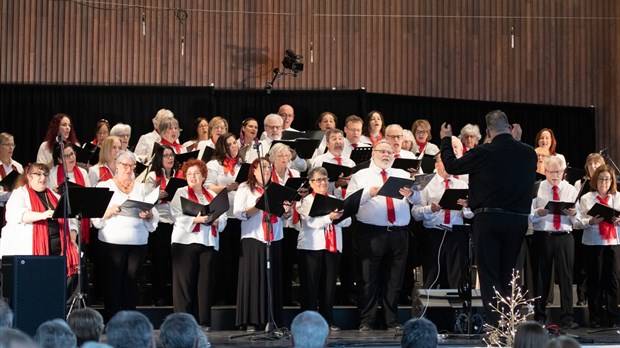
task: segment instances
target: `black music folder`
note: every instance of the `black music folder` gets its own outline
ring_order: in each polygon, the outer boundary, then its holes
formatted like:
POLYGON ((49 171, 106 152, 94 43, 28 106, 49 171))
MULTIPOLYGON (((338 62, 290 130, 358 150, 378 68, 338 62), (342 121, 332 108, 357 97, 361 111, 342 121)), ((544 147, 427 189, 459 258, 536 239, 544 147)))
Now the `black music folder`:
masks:
POLYGON ((541 184, 543 180, 537 180, 534 182, 532 194, 532 198, 537 198, 539 189, 541 184))
POLYGON ((13 170, 3 178, 0 182, 0 186, 1 186, 5 188, 10 191, 13 189, 15 182, 19 176, 20 174, 17 170, 13 170))
MULTIPOLYGON (((210 161, 212 158, 214 154, 214 149, 208 146, 205 146, 201 160, 206 163, 210 161)), ((198 149, 197 151, 199 151, 198 149)))
POLYGON ((404 187, 410 188, 414 185, 415 181, 413 179, 390 176, 380 189, 378 195, 390 197, 398 199, 402 199, 403 197, 399 192, 400 189, 404 187))
MULTIPOLYGON (((75 217, 79 214, 81 218, 98 218, 103 216, 114 193, 107 188, 87 187, 75 187, 69 186, 68 192, 69 196, 70 208, 67 217, 71 218, 75 217)), ((65 195, 62 195, 54 212, 53 218, 63 218, 63 211, 65 203, 65 195)))
POLYGON ((456 203, 460 199, 467 199, 468 189, 446 189, 439 202, 438 203, 443 209, 456 210, 460 210, 464 207, 456 203))
POLYGON ((302 138, 303 139, 315 139, 322 140, 326 132, 321 130, 294 131, 290 131, 284 130, 281 137, 282 140, 294 140, 302 138))
MULTIPOLYGON (((269 211, 272 215, 281 216, 283 215, 285 211, 282 203, 286 201, 293 202, 293 200, 297 194, 297 191, 282 185, 271 182, 266 189, 266 195, 268 199, 269 211)), ((266 211, 265 202, 265 194, 263 194, 256 203, 255 207, 261 210, 266 211)))
POLYGON ((85 148, 81 148, 77 146, 72 147, 76 156, 76 162, 80 163, 89 164, 94 164, 98 163, 99 158, 100 148, 90 143, 85 144, 85 148))
POLYGON ((421 167, 424 173, 433 173, 435 168, 436 158, 436 156, 440 156, 440 154, 433 156, 425 154, 422 158, 421 165, 421 167))
POLYGON ((238 183, 242 183, 248 180, 248 177, 250 165, 249 163, 242 163, 239 169, 235 178, 235 182, 238 183))
POLYGON ((414 179, 413 189, 419 191, 421 191, 429 184, 436 174, 434 173, 431 173, 427 174, 420 174, 415 176, 414 179))
POLYGON ((328 178, 329 182, 333 182, 337 181, 340 176, 342 175, 342 177, 347 177, 351 175, 352 168, 350 167, 340 165, 326 162, 322 162, 322 167, 325 168, 328 174, 328 178))
POLYGON ((227 190, 223 190, 218 193, 209 204, 205 205, 192 201, 184 197, 180 197, 181 201, 182 211, 184 215, 192 216, 196 216, 200 213, 201 216, 209 216, 209 217, 205 224, 210 225, 222 215, 227 212, 230 207, 227 190))
POLYGON ((586 213, 589 215, 593 217, 597 216, 603 217, 605 222, 612 223, 612 217, 616 217, 620 216, 620 211, 614 209, 608 206, 600 204, 601 203, 595 203, 595 205, 586 213))
POLYGON ((180 166, 184 163, 191 159, 196 159, 198 158, 199 150, 178 154, 175 154, 175 159, 179 165, 180 166))
POLYGON ((187 186, 187 182, 186 179, 177 178, 173 177, 168 182, 165 190, 168 194, 168 200, 172 200, 176 192, 179 188, 187 186))
POLYGON ((586 170, 582 168, 566 167, 564 174, 565 180, 572 184, 581 179, 585 178, 586 174, 586 170))
POLYGON ((158 200, 159 196, 159 185, 157 185, 152 192, 147 195, 144 200, 140 200, 128 199, 120 206, 121 210, 120 215, 132 217, 138 217, 139 212, 143 211, 147 211, 153 208, 156 204, 158 200))
POLYGON ((416 172, 420 168, 422 160, 416 159, 397 158, 393 160, 392 167, 393 168, 401 169, 407 171, 411 168, 416 170, 416 172))
POLYGON ((355 148, 354 148, 351 153, 350 158, 353 162, 357 164, 368 161, 372 158, 372 147, 370 146, 359 146, 355 148))
POLYGON ((278 143, 282 143, 289 146, 292 149, 296 151, 298 156, 304 159, 311 159, 316 149, 319 145, 321 141, 320 139, 298 138, 294 140, 274 140, 271 145, 271 147, 278 143))
POLYGON ((352 168, 351 169, 351 175, 352 175, 359 171, 363 169, 369 168, 371 161, 372 160, 369 160, 358 164, 352 168))
POLYGON ((545 205, 544 209, 548 210, 550 214, 552 214, 565 215, 563 211, 565 209, 575 208, 575 202, 552 201, 550 201, 545 205))
POLYGON ((336 198, 318 194, 314 195, 314 200, 309 212, 308 216, 314 217, 327 215, 336 210, 343 210, 343 215, 332 223, 336 224, 354 215, 358 212, 363 191, 363 189, 359 189, 344 200, 341 200, 336 198))
POLYGON ((577 197, 576 202, 579 201, 580 198, 587 193, 590 192, 590 181, 589 179, 585 179, 582 183, 582 184, 577 197))

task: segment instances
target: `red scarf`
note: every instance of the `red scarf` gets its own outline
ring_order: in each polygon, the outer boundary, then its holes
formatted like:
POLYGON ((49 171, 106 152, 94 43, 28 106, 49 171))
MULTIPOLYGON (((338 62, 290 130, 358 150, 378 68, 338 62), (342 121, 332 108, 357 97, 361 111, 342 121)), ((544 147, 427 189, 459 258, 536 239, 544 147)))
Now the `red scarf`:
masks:
POLYGON ((160 144, 169 146, 169 147, 173 148, 176 154, 180 154, 182 150, 182 145, 179 144, 175 142, 176 143, 172 143, 162 138, 160 142, 160 144))
POLYGON ((238 161, 238 157, 232 158, 226 157, 223 161, 223 166, 224 174, 229 174, 230 176, 234 176, 235 174, 235 166, 237 165, 238 161))
MULTIPOLYGON (((81 236, 84 243, 88 244, 90 239, 90 219, 84 217, 81 221, 81 236)), ((83 176, 81 172, 78 167, 79 166, 74 166, 73 172, 74 176, 75 183, 84 187, 85 185, 85 181, 83 176)), ((64 169, 62 164, 59 164, 57 172, 57 183, 62 183, 64 180, 64 169)))
MULTIPOLYGON (((7 174, 4 168, 4 165, 2 164, 0 164, 0 179, 3 179, 7 174)), ((11 167, 13 171, 17 171, 17 169, 15 165, 13 164, 11 164, 11 167)))
MULTIPOLYGON (((293 205, 293 224, 297 224, 300 220, 300 215, 297 211, 294 203, 293 205)), ((272 171, 272 181, 276 183, 277 184, 279 184, 279 179, 276 171, 275 168, 272 171)), ((290 170, 286 170, 288 173, 289 178, 293 177, 291 172, 290 170)))
MULTIPOLYGON (((192 189, 192 188, 188 186, 188 198, 192 201, 198 203, 198 199, 195 193, 192 189)), ((211 202, 213 199, 213 197, 206 188, 202 187, 202 191, 203 195, 207 198, 208 202, 211 202)), ((217 230, 215 226, 211 224, 211 233, 213 237, 217 237, 217 230)), ((199 232, 200 230, 200 224, 196 224, 192 232, 199 232)))
MULTIPOLYGON (((158 173, 160 174, 156 174, 155 178, 156 180, 156 184, 159 183, 159 190, 165 190, 167 186, 168 181, 162 173, 158 173)), ((182 171, 179 170, 174 173, 173 177, 183 179, 183 175, 182 171)), ((162 199, 161 202, 164 203, 170 200, 173 197, 169 197, 162 199)))
POLYGON ((371 146, 372 144, 373 146, 378 142, 382 140, 383 140, 383 134, 381 133, 379 133, 379 136, 375 139, 374 140, 371 134, 370 136, 370 133, 368 137, 371 142, 371 146))
MULTIPOLYGON (((48 225, 47 220, 40 220, 32 223, 33 227, 33 255, 49 255, 49 244, 48 225)), ((68 229, 64 229, 64 219, 57 219, 60 230, 61 255, 67 255, 67 261, 66 265, 67 269, 67 277, 77 273, 78 261, 78 255, 73 243, 70 243, 68 247, 65 246, 65 237, 67 233, 69 233, 68 229)), ((28 191, 32 211, 37 212, 42 212, 46 211, 46 207, 43 204, 34 190, 28 185, 25 186, 28 191)), ((46 189, 46 195, 53 207, 57 207, 58 200, 54 194, 48 189, 46 189)))
MULTIPOLYGON (((617 238, 616 230, 613 223, 609 223, 602 220, 599 224, 599 234, 603 240, 608 241, 617 238)), ((597 195, 597 199, 602 205, 609 206, 609 200, 611 196, 608 196, 604 199, 597 195)))
POLYGON ((99 168, 99 182, 103 182, 112 179, 113 177, 111 170, 107 167, 103 165, 99 168))
POLYGON ((425 148, 428 143, 427 141, 423 142, 420 142, 416 140, 416 144, 418 145, 418 153, 423 153, 425 148))
MULTIPOLYGON (((268 219, 267 216, 269 215, 264 211, 263 210, 262 219, 262 226, 264 234, 264 239, 267 243, 267 241, 271 241, 274 239, 273 230, 272 228, 271 234, 267 232, 269 231, 267 223, 268 219)), ((271 215, 270 220, 271 223, 274 224, 278 222, 278 217, 275 215, 271 215)), ((264 191, 262 187, 258 186, 257 185, 256 190, 256 191, 262 195, 264 194, 264 191)))
MULTIPOLYGON (((325 247, 328 252, 334 253, 338 252, 337 245, 337 238, 335 226, 333 223, 329 223, 328 225, 324 227, 324 228, 326 247, 325 247)), ((316 193, 317 192, 312 192, 313 197, 315 197, 316 193)))

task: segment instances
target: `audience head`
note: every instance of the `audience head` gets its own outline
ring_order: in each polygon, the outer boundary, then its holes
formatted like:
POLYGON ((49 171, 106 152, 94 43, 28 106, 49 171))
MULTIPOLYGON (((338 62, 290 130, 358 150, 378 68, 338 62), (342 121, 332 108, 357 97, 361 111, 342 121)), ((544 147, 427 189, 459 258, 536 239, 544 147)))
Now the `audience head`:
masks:
POLYGON ((314 311, 304 311, 296 316, 293 320, 291 326, 291 342, 293 347, 310 348, 318 348, 326 346, 329 331, 328 324, 324 318, 318 313, 314 311))
POLYGON ((547 344, 548 340, 548 335, 545 329, 539 322, 533 321, 527 321, 527 322, 520 324, 517 329, 514 340, 513 348, 536 348, 543 347, 547 344))
POLYGON ((95 136, 93 142, 96 145, 107 138, 110 134, 110 129, 111 127, 109 122, 105 119, 100 119, 97 123, 95 129, 95 136))
POLYGON ((291 125, 294 120, 295 116, 293 107, 287 104, 282 104, 284 105, 281 105, 278 111, 277 115, 279 115, 283 121, 283 122, 282 126, 284 130, 291 128, 291 125))
POLYGON ((1 298, 0 299, 0 328, 8 328, 12 327, 14 315, 9 305, 1 298))
POLYGON ((209 347, 209 341, 192 315, 185 313, 175 313, 166 317, 160 328, 160 340, 165 348, 205 348, 209 347))
POLYGON ((438 335, 437 329, 434 323, 423 317, 418 318, 413 318, 408 320, 403 327, 403 334, 401 340, 401 347, 408 348, 432 348, 437 347, 438 341, 437 335, 438 335))
POLYGON ((461 129, 459 137, 463 144, 467 149, 471 149, 477 145, 481 141, 482 137, 479 126, 472 124, 467 124, 461 129))
POLYGON ((37 344, 26 334, 16 329, 5 327, 0 327, 0 348, 38 348, 37 344))
POLYGON ((544 148, 548 150, 551 156, 556 155, 556 148, 557 144, 556 139, 552 130, 548 128, 542 128, 537 134, 535 140, 535 146, 544 148))
POLYGON ((487 130, 487 138, 490 142, 496 135, 506 133, 510 134, 511 128, 510 124, 505 113, 500 110, 494 110, 485 115, 487 130))
POLYGON ((122 150, 127 150, 129 142, 131 135, 131 126, 127 124, 121 123, 117 123, 110 131, 110 136, 115 136, 117 137, 121 140, 122 146, 121 145, 122 150))
POLYGON ((120 311, 113 316, 108 323, 105 330, 108 344, 115 348, 155 348, 153 336, 153 326, 146 316, 136 311, 120 311))
POLYGON ((337 118, 335 114, 331 112, 327 111, 320 114, 318 119, 317 120, 317 128, 324 131, 335 128, 337 123, 337 118))
POLYGON ((596 191, 600 194, 616 194, 617 190, 616 175, 614 170, 611 166, 607 165, 600 165, 594 172, 590 181, 590 187, 591 191, 596 191))
POLYGON ((345 120, 345 126, 344 130, 347 140, 352 144, 357 144, 362 134, 363 124, 363 120, 359 116, 355 115, 349 115, 345 120))
POLYGON ((102 315, 97 311, 91 308, 83 308, 75 310, 69 314, 67 322, 77 339, 77 344, 79 346, 88 341, 98 342, 104 330, 104 321, 102 315))
POLYGON ((170 118, 174 117, 174 115, 171 110, 165 109, 160 109, 152 120, 153 124, 155 130, 160 131, 160 124, 162 120, 166 118, 170 118))
POLYGON ((581 347, 578 341, 573 338, 569 336, 564 335, 555 338, 551 340, 546 344, 545 348, 579 348, 581 347))
POLYGON ((270 114, 265 117, 264 122, 264 127, 267 137, 273 140, 278 140, 281 138, 283 129, 283 118, 276 114, 270 114))
POLYGON ((381 134, 385 134, 385 123, 383 115, 378 111, 373 110, 368 113, 365 118, 363 127, 362 134, 368 136, 372 133, 378 132, 381 134))
POLYGON ((98 342, 94 342, 90 341, 91 342, 86 342, 79 347, 82 348, 113 348, 113 347, 107 344, 98 342))
POLYGON ((47 321, 41 324, 38 328, 34 336, 35 343, 38 343, 41 348, 70 348, 77 347, 77 340, 75 335, 67 323, 61 319, 52 319, 54 320, 47 321))
POLYGON ((605 164, 605 161, 603 157, 598 153, 592 153, 587 156, 585 164, 586 174, 586 178, 591 178, 595 170, 600 166, 605 164))
POLYGON ((432 138, 431 130, 431 126, 429 122, 425 119, 418 119, 413 122, 411 129, 416 141, 420 143, 425 143, 431 140, 432 138))

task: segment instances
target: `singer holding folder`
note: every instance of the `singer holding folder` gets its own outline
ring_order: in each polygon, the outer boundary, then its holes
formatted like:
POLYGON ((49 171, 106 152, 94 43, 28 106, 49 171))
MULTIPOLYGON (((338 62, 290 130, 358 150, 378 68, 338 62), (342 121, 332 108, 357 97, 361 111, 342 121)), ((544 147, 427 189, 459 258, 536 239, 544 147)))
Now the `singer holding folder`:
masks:
MULTIPOLYGON (((140 272, 146 258, 147 250, 148 235, 157 229, 159 214, 157 209, 153 208, 147 211, 131 212, 124 212, 120 206, 128 199, 142 201, 147 195, 146 184, 135 182, 133 177, 137 159, 133 153, 121 150, 116 157, 116 174, 112 179, 99 182, 96 187, 104 187, 112 191, 113 195, 103 217, 91 219, 93 226, 99 229, 98 237, 99 241, 100 253, 106 257, 103 263, 105 284, 104 293, 104 304, 108 320, 119 310, 132 310, 136 308, 138 296, 137 276, 140 272)), ((112 137, 108 137, 104 142, 108 141, 112 137)))
POLYGON ((550 201, 563 202, 576 202, 578 191, 569 182, 562 180, 565 170, 565 163, 558 157, 548 157, 544 160, 546 180, 541 182, 535 197, 532 201, 532 210, 530 216, 534 231, 532 239, 532 265, 534 272, 534 296, 538 297, 535 303, 535 312, 534 319, 544 324, 547 318, 546 311, 550 285, 553 279, 552 269, 555 269, 555 278, 559 283, 561 302, 561 322, 559 326, 564 329, 574 329, 580 326, 573 320, 573 297, 572 293, 574 257, 574 240, 571 234, 574 224, 577 220, 577 212, 575 207, 566 208, 562 210, 562 214, 554 214, 546 208, 550 201))
POLYGON ((609 221, 604 221, 604 217, 588 215, 589 210, 597 203, 620 211, 620 195, 617 191, 616 175, 611 166, 601 165, 594 172, 590 181, 590 192, 582 196, 579 203, 580 221, 584 228, 582 242, 585 246, 585 257, 588 274, 587 283, 587 290, 590 327, 595 328, 605 325, 601 321, 606 307, 607 317, 609 326, 620 324, 620 314, 618 310, 620 274, 620 248, 618 236, 620 222, 620 218, 614 217, 609 221))
POLYGON ((213 302, 215 262, 216 255, 219 248, 220 233, 225 229, 227 222, 226 214, 222 215, 210 225, 206 225, 209 215, 188 216, 183 213, 181 197, 205 205, 209 204, 216 196, 215 192, 207 189, 203 186, 208 174, 207 166, 201 160, 191 159, 183 165, 182 170, 186 175, 188 186, 179 188, 170 204, 171 213, 174 219, 174 227, 172 233, 172 242, 171 246, 173 277, 173 300, 175 312, 185 312, 193 315, 198 323, 207 331, 211 324, 211 307, 213 302))
POLYGON ((336 284, 339 267, 340 256, 342 251, 342 227, 348 227, 351 223, 351 217, 336 224, 333 221, 342 217, 342 211, 333 211, 327 215, 311 217, 309 213, 313 204, 315 195, 328 195, 328 180, 326 168, 314 167, 307 173, 313 193, 303 198, 301 202, 297 202, 297 209, 301 216, 301 230, 299 234, 297 245, 301 294, 301 311, 308 310, 316 311, 318 301, 318 312, 324 317, 332 331, 336 331, 340 328, 334 324, 333 315, 333 308, 336 290, 336 284))
MULTIPOLYGON (((265 158, 261 157, 253 161, 250 167, 248 181, 241 184, 238 189, 234 204, 234 215, 241 220, 241 253, 239 261, 239 273, 237 295, 237 303, 236 326, 246 326, 247 331, 253 331, 269 322, 268 293, 270 285, 273 301, 272 307, 275 323, 281 323, 282 315, 281 253, 284 221, 291 217, 291 206, 284 204, 284 214, 280 217, 268 214, 264 211, 257 208, 256 204, 263 194, 266 186, 270 182, 272 170, 270 162, 265 158), (266 253, 267 241, 271 241, 271 256, 272 284, 267 284, 266 253), (270 233, 270 223, 272 228, 270 233)), ((279 203, 269 200, 270 208, 275 209, 274 205, 279 203)))
POLYGON ((6 219, 7 223, 2 232, 2 243, 0 243, 0 257, 7 255, 67 255, 67 276, 69 285, 71 276, 77 273, 78 263, 77 247, 75 243, 78 227, 76 219, 69 219, 69 230, 63 230, 63 219, 51 219, 60 197, 47 187, 49 178, 49 168, 43 163, 34 163, 28 167, 24 185, 14 190, 6 205, 6 219), (70 233, 70 243, 67 243, 66 233, 70 233))

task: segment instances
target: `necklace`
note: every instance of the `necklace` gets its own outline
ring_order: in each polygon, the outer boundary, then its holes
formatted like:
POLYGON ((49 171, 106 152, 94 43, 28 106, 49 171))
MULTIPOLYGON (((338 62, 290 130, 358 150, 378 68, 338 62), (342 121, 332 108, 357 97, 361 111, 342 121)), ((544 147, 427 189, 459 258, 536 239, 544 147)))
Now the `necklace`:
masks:
POLYGON ((129 184, 123 184, 120 179, 115 179, 117 185, 121 191, 127 194, 131 193, 131 189, 130 189, 133 183, 133 181, 131 180, 127 183, 129 184))

